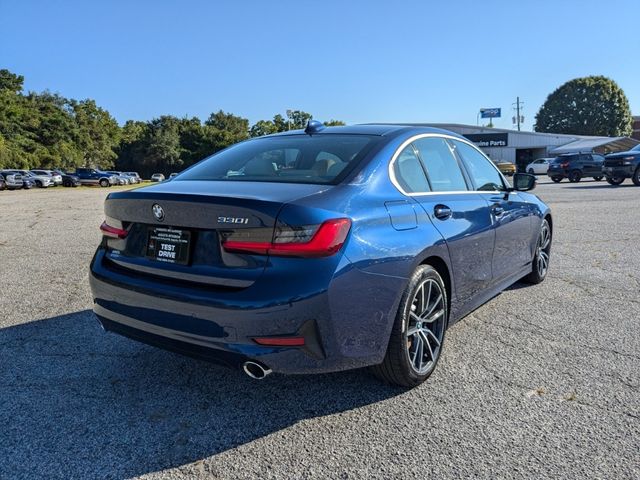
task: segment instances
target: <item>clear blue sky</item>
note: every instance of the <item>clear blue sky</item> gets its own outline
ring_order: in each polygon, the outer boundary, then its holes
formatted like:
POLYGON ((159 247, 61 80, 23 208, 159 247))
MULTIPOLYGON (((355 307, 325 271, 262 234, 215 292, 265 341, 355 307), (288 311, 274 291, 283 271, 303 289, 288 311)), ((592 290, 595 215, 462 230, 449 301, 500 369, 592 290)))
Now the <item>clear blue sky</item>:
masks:
POLYGON ((219 108, 248 118, 252 123, 292 108, 308 111, 321 120, 335 118, 351 123, 390 121, 475 123, 479 107, 503 107, 503 116, 495 125, 510 128, 512 103, 518 94, 525 103, 526 129, 531 129, 534 114, 551 91, 571 78, 599 73, 612 78, 626 91, 633 112, 640 115, 640 1, 459 0, 439 1, 242 1, 118 1, 54 1, 0 0, 0 66, 25 76, 26 89, 38 91, 46 89, 77 99, 91 97, 123 123, 127 119, 145 120, 164 114, 206 117, 219 108))

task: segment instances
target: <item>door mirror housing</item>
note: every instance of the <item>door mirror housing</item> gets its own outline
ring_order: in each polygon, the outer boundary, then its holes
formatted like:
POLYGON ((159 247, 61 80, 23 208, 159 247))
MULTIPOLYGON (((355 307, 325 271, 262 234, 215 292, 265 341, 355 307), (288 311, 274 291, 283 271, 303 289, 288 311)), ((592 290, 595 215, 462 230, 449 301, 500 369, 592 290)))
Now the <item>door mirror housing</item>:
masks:
POLYGON ((528 191, 534 189, 536 185, 536 178, 534 175, 523 173, 516 173, 513 177, 513 190, 520 191, 528 191))

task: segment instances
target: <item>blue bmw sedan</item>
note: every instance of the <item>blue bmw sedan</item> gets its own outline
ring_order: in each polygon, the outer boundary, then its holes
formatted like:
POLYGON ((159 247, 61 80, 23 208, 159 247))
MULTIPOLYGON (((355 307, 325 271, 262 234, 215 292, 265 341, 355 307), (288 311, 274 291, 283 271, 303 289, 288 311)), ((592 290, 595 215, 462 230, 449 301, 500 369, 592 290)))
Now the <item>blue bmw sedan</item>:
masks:
POLYGON ((102 240, 92 261, 90 278, 95 313, 104 329, 159 347, 243 369, 252 378, 263 378, 272 372, 291 374, 337 371, 368 366, 386 382, 407 387, 419 385, 432 373, 442 352, 446 328, 518 280, 539 284, 548 272, 553 224, 549 207, 529 191, 536 185, 533 175, 515 174, 512 187, 488 158, 466 139, 448 131, 407 125, 368 125, 326 128, 314 120, 305 129, 245 141, 206 158, 169 181, 130 191, 112 193, 106 198, 102 240))

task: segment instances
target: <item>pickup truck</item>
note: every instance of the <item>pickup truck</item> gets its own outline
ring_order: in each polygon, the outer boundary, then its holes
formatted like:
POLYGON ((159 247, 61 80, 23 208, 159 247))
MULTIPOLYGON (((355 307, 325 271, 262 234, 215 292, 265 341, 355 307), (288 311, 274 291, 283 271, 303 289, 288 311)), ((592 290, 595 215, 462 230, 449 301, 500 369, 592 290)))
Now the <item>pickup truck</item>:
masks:
POLYGON ((10 190, 21 189, 25 186, 22 177, 22 175, 16 172, 9 170, 0 170, 0 174, 2 174, 5 180, 6 188, 10 190))
POLYGON ((607 182, 612 185, 620 185, 627 178, 631 178, 633 182, 636 186, 640 186, 640 145, 636 145, 632 150, 610 154, 605 157, 603 168, 603 172, 606 177, 607 182))
POLYGON ((77 177, 82 185, 99 185, 102 187, 108 187, 114 185, 116 181, 115 177, 106 172, 91 168, 76 168, 76 172, 72 174, 77 177))

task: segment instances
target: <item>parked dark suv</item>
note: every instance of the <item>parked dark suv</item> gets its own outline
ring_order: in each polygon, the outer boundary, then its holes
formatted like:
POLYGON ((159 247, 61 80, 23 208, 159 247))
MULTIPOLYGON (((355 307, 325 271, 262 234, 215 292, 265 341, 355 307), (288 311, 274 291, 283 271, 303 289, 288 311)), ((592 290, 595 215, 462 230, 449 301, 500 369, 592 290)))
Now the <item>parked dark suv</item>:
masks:
POLYGON ((597 181, 601 180, 604 176, 602 169, 604 162, 604 158, 602 155, 590 153, 575 153, 573 154, 564 154, 557 157, 550 163, 547 174, 555 183, 560 182, 563 178, 568 178, 570 182, 578 182, 585 177, 592 177, 597 181))
POLYGON ((627 178, 631 178, 633 182, 636 186, 640 186, 640 144, 628 151, 611 154, 606 156, 603 168, 603 173, 605 174, 607 182, 612 185, 619 185, 627 178))

